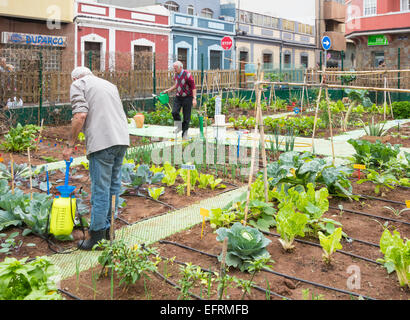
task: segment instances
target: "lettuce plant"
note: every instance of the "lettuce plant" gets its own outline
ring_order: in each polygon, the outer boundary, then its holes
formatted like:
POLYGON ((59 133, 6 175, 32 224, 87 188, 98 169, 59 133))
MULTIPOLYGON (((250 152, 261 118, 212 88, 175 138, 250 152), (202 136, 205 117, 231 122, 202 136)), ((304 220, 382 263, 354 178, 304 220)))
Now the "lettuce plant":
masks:
POLYGON ((178 173, 175 167, 172 166, 169 162, 165 162, 163 168, 163 172, 164 176, 161 182, 167 184, 167 186, 171 186, 175 184, 176 179, 178 175, 178 173))
POLYGON ((279 241, 284 249, 288 251, 294 248, 293 241, 297 235, 304 237, 304 230, 306 225, 308 221, 308 216, 299 212, 295 211, 294 207, 292 203, 287 203, 279 210, 276 216, 276 224, 277 230, 281 237, 279 241))
MULTIPOLYGON (((225 238, 228 238, 228 245, 226 257, 226 265, 241 269, 242 272, 249 269, 252 261, 261 258, 269 258, 270 255, 266 248, 272 241, 266 238, 265 238, 261 232, 255 228, 244 226, 241 223, 235 222, 230 229, 224 228, 219 228, 216 232, 218 241, 223 242, 225 238)), ((222 252, 218 258, 220 262, 222 259, 222 252)))
POLYGON ((211 177, 214 177, 210 174, 202 174, 202 172, 199 176, 198 181, 199 183, 198 188, 204 189, 209 185, 211 177))
POLYGON ((401 287, 407 285, 410 289, 410 241, 406 237, 406 242, 401 238, 400 233, 396 230, 391 234, 389 230, 385 229, 381 237, 380 242, 380 250, 384 255, 384 259, 377 259, 377 261, 383 263, 389 274, 395 270, 401 287))
POLYGON ((333 233, 327 236, 325 236, 322 232, 318 232, 320 243, 324 252, 322 256, 324 261, 329 264, 330 264, 331 260, 331 257, 334 252, 339 249, 342 249, 342 246, 340 242, 342 235, 342 229, 340 228, 336 228, 333 233))
POLYGON ((161 188, 148 188, 148 192, 150 196, 151 197, 155 200, 158 200, 161 195, 165 193, 164 192, 165 188, 163 187, 159 187, 161 188))

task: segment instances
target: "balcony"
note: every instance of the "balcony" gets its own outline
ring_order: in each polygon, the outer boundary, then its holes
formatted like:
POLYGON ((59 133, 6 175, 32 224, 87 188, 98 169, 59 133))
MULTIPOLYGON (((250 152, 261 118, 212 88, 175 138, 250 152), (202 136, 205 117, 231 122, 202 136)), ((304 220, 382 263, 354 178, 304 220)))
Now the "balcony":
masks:
POLYGON ((173 27, 180 27, 206 30, 207 32, 227 34, 234 34, 235 29, 235 25, 233 22, 229 22, 217 19, 212 19, 196 16, 172 12, 171 17, 171 23, 173 27))
POLYGON ((331 31, 327 31, 323 33, 323 36, 328 36, 331 40, 331 46, 330 50, 339 51, 343 50, 344 52, 346 49, 346 42, 345 38, 344 33, 340 32, 331 31))
POLYGON ((324 4, 323 10, 324 10, 323 14, 323 18, 326 20, 333 20, 337 21, 341 23, 344 23, 345 19, 345 13, 346 9, 345 5, 334 1, 325 1, 324 4))

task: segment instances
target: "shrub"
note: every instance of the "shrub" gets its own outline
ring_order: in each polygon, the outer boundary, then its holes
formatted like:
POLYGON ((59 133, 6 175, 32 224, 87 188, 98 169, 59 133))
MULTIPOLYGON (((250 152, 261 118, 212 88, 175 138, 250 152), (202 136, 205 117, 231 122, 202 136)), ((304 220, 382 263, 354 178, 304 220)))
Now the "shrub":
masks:
POLYGON ((400 102, 393 102, 392 104, 393 112, 395 119, 410 119, 410 101, 402 101, 400 102))

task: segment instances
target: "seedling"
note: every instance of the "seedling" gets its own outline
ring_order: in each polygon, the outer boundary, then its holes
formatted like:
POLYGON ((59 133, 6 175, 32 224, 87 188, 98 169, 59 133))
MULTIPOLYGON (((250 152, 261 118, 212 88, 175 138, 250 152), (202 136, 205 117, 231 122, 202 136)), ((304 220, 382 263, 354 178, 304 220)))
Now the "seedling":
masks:
POLYGON ((410 211, 410 208, 405 208, 401 210, 393 208, 389 206, 383 206, 383 208, 390 210, 394 215, 398 217, 399 216, 404 212, 406 211, 410 211))

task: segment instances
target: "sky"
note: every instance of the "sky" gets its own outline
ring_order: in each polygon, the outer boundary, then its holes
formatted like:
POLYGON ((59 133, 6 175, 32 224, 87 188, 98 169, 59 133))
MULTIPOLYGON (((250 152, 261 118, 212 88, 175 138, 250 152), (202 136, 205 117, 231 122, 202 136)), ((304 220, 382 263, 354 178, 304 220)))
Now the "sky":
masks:
POLYGON ((314 25, 315 19, 315 0, 221 0, 221 4, 224 3, 231 3, 236 1, 237 5, 239 1, 239 8, 245 10, 262 14, 266 14, 296 21, 309 24, 314 25))

